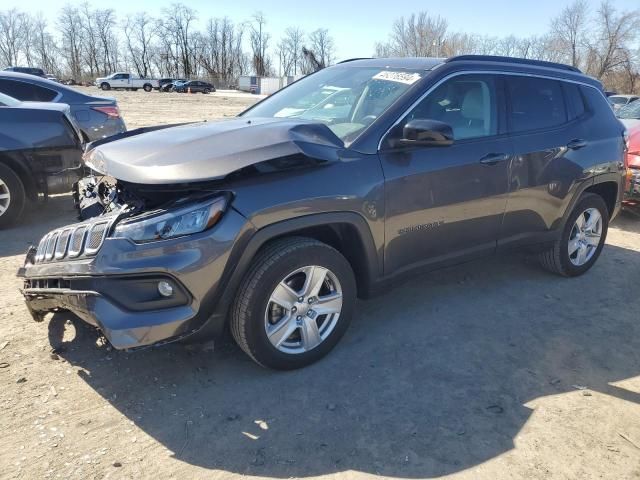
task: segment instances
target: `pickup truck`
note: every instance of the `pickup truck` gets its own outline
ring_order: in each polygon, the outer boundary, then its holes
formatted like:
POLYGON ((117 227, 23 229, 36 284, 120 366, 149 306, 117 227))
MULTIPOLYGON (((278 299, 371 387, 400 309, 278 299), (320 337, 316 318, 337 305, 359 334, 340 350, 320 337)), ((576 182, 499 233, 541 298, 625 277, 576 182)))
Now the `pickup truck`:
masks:
POLYGON ((157 79, 140 78, 129 73, 119 72, 105 77, 96 78, 95 85, 105 91, 109 90, 112 88, 123 88, 127 90, 137 91, 141 87, 146 93, 159 88, 159 83, 157 79))

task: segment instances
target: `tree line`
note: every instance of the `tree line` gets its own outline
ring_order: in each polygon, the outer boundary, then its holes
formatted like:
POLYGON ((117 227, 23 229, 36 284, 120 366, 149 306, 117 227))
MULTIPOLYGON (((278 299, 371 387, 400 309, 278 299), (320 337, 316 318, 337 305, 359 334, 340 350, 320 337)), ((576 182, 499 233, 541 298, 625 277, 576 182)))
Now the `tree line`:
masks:
MULTIPOLYGON (((227 17, 215 17, 202 21, 197 11, 181 3, 173 3, 156 16, 143 12, 119 17, 112 8, 94 8, 90 3, 66 4, 53 20, 14 8, 0 12, 0 66, 38 66, 62 79, 87 80, 116 71, 132 71, 140 76, 199 77, 211 79, 223 85, 235 84, 239 75, 297 75, 311 72, 336 62, 335 42, 327 29, 321 28, 308 33, 295 26, 286 29, 275 39, 265 15, 259 11, 244 21, 236 22, 227 17)), ((388 39, 375 45, 375 56, 421 56, 444 57, 468 53, 511 56, 567 63, 603 81, 607 88, 626 93, 640 92, 640 10, 620 11, 608 0, 593 8, 586 0, 575 0, 551 19, 546 33, 528 37, 507 36, 502 37, 450 31, 446 18, 422 12, 397 19, 393 24, 388 39)))
POLYGON ((182 3, 175 3, 161 10, 161 15, 156 17, 144 12, 118 17, 112 8, 93 8, 88 2, 78 5, 68 4, 61 9, 54 20, 48 20, 41 14, 32 14, 16 8, 0 11, 0 66, 28 66, 39 67, 61 79, 89 80, 118 71, 131 71, 142 77, 157 76, 166 77, 207 78, 225 85, 235 84, 240 75, 256 74, 264 76, 305 74, 333 63, 335 59, 334 42, 327 29, 320 28, 308 34, 297 27, 286 28, 277 44, 268 30, 267 18, 259 11, 246 21, 236 22, 227 17, 209 18, 200 25, 198 12, 182 3))
POLYGON ((615 8, 614 4, 606 0, 593 9, 586 0, 575 0, 550 20, 548 32, 538 36, 522 37, 511 36, 499 37, 449 31, 447 19, 422 12, 395 20, 388 41, 376 44, 376 56, 414 56, 447 57, 463 54, 501 55, 565 63, 579 68, 585 73, 601 80, 607 88, 623 93, 640 93, 640 10, 620 11, 615 8))

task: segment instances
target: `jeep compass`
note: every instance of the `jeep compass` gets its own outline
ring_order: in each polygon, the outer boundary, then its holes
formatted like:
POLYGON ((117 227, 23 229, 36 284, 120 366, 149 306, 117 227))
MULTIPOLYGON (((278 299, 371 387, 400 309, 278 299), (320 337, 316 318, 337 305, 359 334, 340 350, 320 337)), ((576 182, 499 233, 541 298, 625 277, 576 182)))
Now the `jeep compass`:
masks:
POLYGON ((593 266, 602 251, 610 221, 619 211, 624 191, 625 131, 608 104, 601 84, 574 68, 559 64, 501 57, 463 56, 450 58, 358 59, 326 68, 297 81, 230 120, 133 131, 91 145, 83 160, 95 174, 79 183, 75 193, 82 221, 51 231, 29 251, 22 271, 26 304, 36 321, 49 312, 66 309, 100 329, 115 348, 130 349, 219 333, 228 327, 240 347, 260 365, 278 369, 300 368, 321 358, 335 346, 349 326, 356 300, 383 291, 402 276, 516 248, 537 251, 545 269, 569 277, 583 274, 593 266))

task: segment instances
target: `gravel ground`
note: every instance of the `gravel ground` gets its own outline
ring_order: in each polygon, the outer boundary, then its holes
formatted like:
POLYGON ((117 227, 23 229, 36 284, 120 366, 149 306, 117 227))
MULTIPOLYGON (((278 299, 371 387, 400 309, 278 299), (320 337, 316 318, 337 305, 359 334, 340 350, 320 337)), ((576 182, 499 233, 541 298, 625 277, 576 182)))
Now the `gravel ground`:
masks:
MULTIPOLYGON (((0 442, 0 478, 191 478, 232 478, 244 475, 259 478, 420 478, 442 476, 472 479, 535 478, 640 478, 640 301, 634 288, 640 279, 640 216, 628 213, 619 217, 610 229, 606 248, 593 270, 579 279, 563 279, 546 273, 525 255, 494 258, 432 273, 398 286, 392 293, 359 304, 353 323, 345 338, 326 359, 304 370, 282 373, 265 370, 252 363, 230 340, 197 346, 176 345, 133 353, 113 351, 101 342, 96 332, 67 314, 57 314, 40 324, 32 322, 18 292, 20 281, 14 276, 27 246, 49 230, 74 220, 69 197, 62 195, 31 211, 21 225, 0 232, 0 442)), ((129 127, 230 116, 256 99, 249 95, 218 93, 208 96, 138 92, 115 92, 129 127)))

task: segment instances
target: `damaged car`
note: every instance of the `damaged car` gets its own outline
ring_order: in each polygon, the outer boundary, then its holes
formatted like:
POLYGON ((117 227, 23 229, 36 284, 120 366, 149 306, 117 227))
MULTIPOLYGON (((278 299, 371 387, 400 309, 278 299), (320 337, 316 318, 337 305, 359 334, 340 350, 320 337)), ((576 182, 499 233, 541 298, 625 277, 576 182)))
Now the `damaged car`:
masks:
POLYGON ((228 328, 241 348, 258 364, 277 369, 301 368, 325 356, 343 336, 357 308, 356 299, 384 292, 408 275, 520 247, 538 253, 544 268, 567 277, 585 274, 602 252, 609 221, 618 213, 624 191, 624 130, 609 107, 601 83, 566 65, 501 57, 463 56, 446 59, 358 59, 329 67, 304 78, 251 107, 235 119, 124 134, 89 146, 84 162, 95 174, 79 183, 76 194, 82 221, 50 231, 29 251, 20 274, 24 279, 23 295, 34 320, 43 320, 48 312, 67 310, 100 329, 116 349, 131 349, 219 334, 228 328))
POLYGON ((0 92, 0 228, 10 226, 18 220, 29 201, 46 200, 48 195, 70 192, 73 184, 83 175, 82 158, 82 134, 71 113, 70 107, 66 104, 54 103, 22 102, 0 92))

